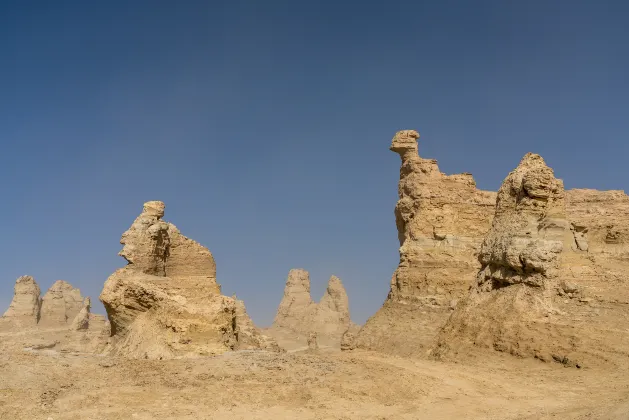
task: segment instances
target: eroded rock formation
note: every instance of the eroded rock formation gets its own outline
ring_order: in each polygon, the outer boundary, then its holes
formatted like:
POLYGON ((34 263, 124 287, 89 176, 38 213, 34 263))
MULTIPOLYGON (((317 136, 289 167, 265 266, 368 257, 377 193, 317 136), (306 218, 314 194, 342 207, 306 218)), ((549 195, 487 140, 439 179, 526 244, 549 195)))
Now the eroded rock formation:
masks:
MULTIPOLYGON (((437 339, 434 354, 439 357, 457 356, 475 348, 487 348, 523 357, 532 357, 579 367, 626 356, 629 352, 628 310, 617 304, 617 297, 627 294, 627 274, 621 275, 626 283, 620 288, 610 287, 610 279, 615 277, 609 265, 610 256, 592 258, 597 251, 601 252, 605 241, 604 230, 612 222, 582 217, 594 209, 577 206, 578 200, 609 195, 576 190, 571 193, 573 214, 582 216, 570 220, 562 181, 556 179, 553 172, 539 155, 527 154, 516 169, 506 178, 498 192, 495 215, 491 229, 484 239, 479 256, 482 265, 467 297, 458 305, 437 339), (586 233, 590 231, 596 232, 589 242, 586 233), (614 289, 617 293, 613 302, 609 300, 614 289), (596 260, 608 260, 602 264, 596 260), (596 296, 595 304, 591 296, 596 296)), ((613 260, 623 255, 623 251, 610 253, 613 260)), ((620 267, 626 267, 626 259, 620 267)))
POLYGON ((79 289, 74 287, 66 281, 58 280, 51 286, 42 299, 40 318, 39 324, 43 327, 57 327, 69 325, 83 308, 83 298, 79 289))
POLYGON ((23 276, 16 281, 15 292, 11 306, 0 320, 0 330, 4 344, 10 347, 40 349, 51 349, 75 352, 100 352, 108 342, 109 334, 109 323, 103 316, 90 313, 90 298, 83 299, 79 289, 73 287, 65 281, 56 281, 45 294, 43 299, 40 298, 40 289, 35 280, 29 276, 23 276))
POLYGON ((417 155, 417 131, 400 131, 393 139, 391 150, 401 155, 399 198, 395 211, 400 245, 400 264, 392 278, 390 292, 383 306, 357 334, 349 333, 343 338, 342 349, 363 348, 405 355, 433 353, 444 357, 464 353, 470 348, 488 347, 522 356, 534 356, 544 360, 558 360, 565 364, 590 364, 629 356, 629 209, 629 198, 623 191, 566 190, 540 156, 528 153, 515 171, 506 178, 498 194, 477 190, 470 174, 446 176, 440 172, 434 160, 423 159, 417 155))
POLYGON ((14 295, 9 307, 0 320, 6 327, 15 326, 16 328, 21 327, 28 327, 35 326, 39 321, 41 304, 40 289, 33 277, 29 276, 22 276, 17 279, 14 288, 14 295))
POLYGON ((157 200, 145 203, 143 211, 122 236, 121 242, 124 246, 120 253, 128 262, 127 266, 118 270, 107 279, 100 297, 105 307, 111 323, 111 339, 108 352, 129 357, 142 358, 170 358, 180 356, 211 355, 242 348, 263 348, 277 350, 276 344, 269 338, 261 336, 247 315, 243 304, 220 294, 220 286, 216 281, 216 266, 211 253, 206 248, 182 235, 175 226, 162 220, 165 205, 157 200))
POLYGON ((389 294, 382 308, 369 319, 353 341, 355 347, 407 355, 424 353, 458 301, 466 295, 469 285, 479 269, 477 254, 484 235, 490 228, 497 193, 478 190, 471 174, 446 175, 439 170, 436 160, 421 158, 418 154, 418 132, 411 130, 397 132, 392 141, 390 149, 401 156, 400 179, 398 189, 399 199, 395 208, 395 217, 400 245, 400 263, 392 277, 389 294))
POLYGON ((289 273, 286 284, 283 298, 279 306, 273 325, 268 331, 286 347, 291 347, 291 341, 295 341, 297 346, 301 341, 305 342, 311 333, 316 333, 320 342, 324 345, 334 347, 339 347, 343 335, 353 324, 350 319, 348 296, 340 279, 334 275, 330 277, 324 294, 319 303, 313 302, 310 291, 310 280, 309 273, 302 269, 292 269, 289 273))

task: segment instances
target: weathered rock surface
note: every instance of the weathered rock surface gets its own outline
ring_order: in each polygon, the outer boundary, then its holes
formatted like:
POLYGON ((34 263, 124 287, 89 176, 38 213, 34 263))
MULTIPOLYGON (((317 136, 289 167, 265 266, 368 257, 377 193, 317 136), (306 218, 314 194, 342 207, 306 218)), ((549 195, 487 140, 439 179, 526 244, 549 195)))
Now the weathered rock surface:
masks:
POLYGON ((364 348, 402 355, 419 355, 431 352, 452 355, 472 342, 521 355, 535 354, 539 358, 553 360, 553 355, 563 361, 589 357, 572 354, 578 346, 597 360, 629 354, 625 344, 629 341, 629 198, 623 191, 565 190, 540 156, 529 154, 506 180, 498 194, 477 190, 470 174, 446 176, 440 172, 434 160, 419 158, 415 141, 420 136, 414 131, 401 131, 394 137, 391 149, 402 156, 398 200, 395 212, 400 244, 400 264, 392 278, 390 292, 383 306, 357 334, 348 334, 343 340, 343 349, 364 348), (547 335, 560 344, 554 346, 525 344, 526 339, 537 342, 534 337, 547 335), (435 340, 447 320, 448 324, 439 337, 439 345, 435 347, 435 340))
POLYGON ((427 350, 438 330, 443 326, 456 302, 466 295, 469 285, 480 268, 477 256, 483 238, 491 225, 497 193, 478 190, 471 174, 446 175, 440 171, 435 160, 421 158, 418 154, 418 132, 411 130, 397 132, 392 141, 390 149, 401 156, 400 179, 398 189, 399 199, 395 208, 395 216, 400 244, 400 263, 392 277, 389 294, 382 308, 369 319, 353 341, 356 347, 404 355, 421 354, 427 350))
POLYGON ((260 330, 256 327, 246 311, 244 301, 240 300, 236 300, 236 310, 235 314, 236 328, 236 340, 238 343, 238 350, 263 349, 271 350, 277 352, 282 351, 274 339, 269 336, 262 334, 260 330))
POLYGON ((319 341, 323 345, 338 348, 343 335, 353 324, 350 319, 348 296, 340 279, 334 275, 330 277, 324 294, 319 303, 313 302, 310 291, 310 280, 309 273, 302 269, 292 269, 289 273, 286 284, 283 298, 280 304, 272 327, 268 330, 269 334, 274 336, 280 344, 288 348, 299 347, 302 341, 306 342, 311 333, 316 333, 319 341))
POLYGON ((316 304, 312 299, 310 289, 310 281, 309 274, 306 270, 300 269, 291 269, 288 275, 284 291, 284 295, 279 305, 273 325, 275 327, 286 328, 298 332, 309 333, 313 322, 312 318, 316 308, 316 304))
POLYGON ((57 281, 48 291, 43 300, 39 298, 40 288, 31 276, 19 277, 16 283, 14 296, 12 305, 4 316, 0 318, 0 331, 2 335, 0 339, 6 347, 19 349, 26 348, 34 350, 41 350, 53 347, 57 350, 69 352, 100 352, 108 342, 109 336, 109 323, 103 316, 90 314, 90 301, 87 297, 81 302, 81 292, 65 281, 57 281), (41 343, 55 343, 52 347, 41 343))
POLYGON ((23 276, 17 279, 14 288, 14 295, 11 304, 0 320, 0 325, 6 328, 17 327, 31 327, 36 325, 39 321, 41 304, 40 289, 32 276, 23 276))
POLYGON ((89 327, 91 311, 91 301, 89 297, 86 297, 83 303, 83 306, 79 312, 73 320, 71 325, 71 329, 76 330, 87 330, 89 327))
POLYGON ((74 287, 66 281, 58 280, 51 286, 42 299, 41 311, 39 324, 43 327, 57 327, 69 325, 83 308, 83 298, 79 289, 74 287))
POLYGON ((105 307, 111 323, 111 337, 107 352, 128 357, 157 359, 184 356, 211 355, 241 348, 265 348, 273 351, 277 348, 272 339, 264 337, 255 329, 242 305, 235 299, 220 295, 220 287, 216 280, 216 267, 212 255, 206 248, 182 235, 175 226, 162 220, 164 213, 164 203, 155 201, 145 203, 143 212, 122 236, 121 242, 124 246, 120 253, 130 264, 118 270, 107 279, 100 297, 105 307))
MULTIPOLYGON (((609 256, 592 258, 588 253, 603 249, 607 236, 605 231, 612 222, 584 217, 592 208, 576 210, 580 199, 614 195, 614 204, 624 201, 617 193, 598 194, 576 190, 571 193, 573 220, 566 208, 566 196, 562 181, 556 179, 552 171, 539 155, 527 154, 516 169, 504 181, 497 197, 495 217, 481 248, 479 259, 482 265, 467 297, 459 303, 438 337, 434 352, 437 357, 453 357, 480 348, 487 348, 523 357, 532 357, 578 367, 613 360, 626 360, 629 350, 629 326, 626 305, 617 305, 617 296, 626 296, 629 276, 614 272, 609 256), (623 287, 614 287, 611 278, 622 279, 623 287), (597 293, 597 305, 584 294, 597 293), (614 288, 617 292, 614 301, 610 300, 614 288), (584 233, 596 232, 589 240, 584 233)), ((626 252, 616 247, 615 240, 611 259, 617 259, 626 252)), ((613 225, 623 226, 617 230, 622 232, 626 226, 622 217, 614 220, 613 225)), ((625 262, 616 268, 627 266, 625 262)))

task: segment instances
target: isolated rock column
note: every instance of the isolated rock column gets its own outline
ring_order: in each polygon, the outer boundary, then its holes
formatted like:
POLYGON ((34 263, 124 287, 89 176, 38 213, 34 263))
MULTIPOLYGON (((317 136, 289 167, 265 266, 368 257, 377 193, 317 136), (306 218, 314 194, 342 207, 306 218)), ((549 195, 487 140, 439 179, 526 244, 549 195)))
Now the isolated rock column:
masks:
POLYGON ((9 307, 2 317, 4 323, 10 323, 17 327, 21 326, 26 327, 35 326, 39 321, 41 305, 40 288, 32 276, 22 276, 17 279, 14 288, 14 295, 9 307))

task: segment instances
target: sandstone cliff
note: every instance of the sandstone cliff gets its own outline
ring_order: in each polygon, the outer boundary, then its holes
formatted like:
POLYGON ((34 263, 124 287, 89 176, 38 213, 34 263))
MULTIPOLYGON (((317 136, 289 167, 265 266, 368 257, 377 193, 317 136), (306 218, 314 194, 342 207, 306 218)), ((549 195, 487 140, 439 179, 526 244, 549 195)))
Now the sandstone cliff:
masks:
POLYGON ((353 324, 350 319, 348 296, 340 279, 334 275, 330 277, 324 294, 319 303, 313 302, 310 291, 310 280, 309 273, 302 269, 292 269, 289 273, 284 291, 284 295, 278 309, 273 325, 269 330, 269 334, 273 335, 284 347, 293 348, 305 345, 311 333, 316 333, 318 342, 325 346, 340 348, 341 339, 343 335, 353 324))
POLYGON ((471 174, 446 175, 440 171, 435 160, 421 158, 418 154, 418 132, 411 130, 397 132, 392 141, 390 149, 401 156, 400 179, 398 189, 399 199, 395 208, 395 217, 400 245, 400 263, 392 277, 389 294, 382 308, 370 318, 354 339, 352 346, 347 341, 345 347, 357 347, 394 353, 402 355, 423 354, 428 348, 439 329, 446 321, 457 301, 466 295, 470 283, 479 269, 477 254, 484 235, 490 228, 497 193, 478 190, 471 174))
POLYGON ((400 241, 400 264, 393 276, 389 294, 383 306, 357 334, 349 333, 343 338, 343 349, 363 348, 404 355, 422 355, 428 352, 443 356, 466 353, 470 343, 523 356, 532 355, 545 360, 580 360, 579 364, 609 360, 628 355, 629 302, 629 198, 623 191, 565 190, 539 155, 527 154, 516 170, 506 178, 498 194, 477 190, 471 174, 445 176, 438 169, 436 161, 417 156, 417 131, 400 131, 394 137, 391 147, 402 159, 395 217, 400 241))
POLYGON ((523 357, 532 357, 578 367, 614 360, 625 360, 629 352, 629 312, 623 299, 627 294, 629 276, 619 270, 627 268, 626 252, 619 245, 627 226, 625 215, 617 211, 626 197, 616 192, 602 193, 578 190, 571 191, 568 213, 563 183, 555 178, 553 172, 539 155, 527 154, 516 169, 505 180, 498 194, 492 227, 484 239, 479 257, 482 265, 468 295, 457 307, 437 339, 434 354, 439 357, 455 357, 477 349, 487 348, 523 357), (600 202, 610 198, 614 205, 607 203, 601 207, 585 206, 583 200, 600 202), (616 226, 618 234, 609 244, 610 226, 616 226), (587 216, 593 212, 608 215, 602 218, 587 216))
POLYGON ((211 253, 206 248, 182 235, 175 226, 162 220, 165 205, 157 200, 145 203, 143 211, 121 238, 122 249, 120 253, 128 262, 127 266, 118 270, 107 279, 100 297, 105 307, 111 323, 111 341, 107 351, 114 354, 137 358, 169 358, 181 356, 212 355, 242 348, 261 348, 277 350, 277 346, 269 337, 263 337, 250 320, 242 303, 220 294, 220 286, 216 281, 216 266, 211 253))

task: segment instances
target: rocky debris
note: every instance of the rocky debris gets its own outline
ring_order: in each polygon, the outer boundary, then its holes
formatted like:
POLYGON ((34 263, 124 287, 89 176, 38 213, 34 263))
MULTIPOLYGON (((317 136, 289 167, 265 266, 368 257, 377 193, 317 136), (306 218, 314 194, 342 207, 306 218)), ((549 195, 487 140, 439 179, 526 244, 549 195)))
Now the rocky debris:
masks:
POLYGON ((347 331, 346 331, 341 340, 341 350, 344 351, 352 350, 355 348, 354 344, 355 338, 355 334, 349 331, 349 330, 347 331))
POLYGON ((351 321, 349 329, 343 334, 341 341, 341 350, 351 350, 355 348, 355 343, 356 337, 359 332, 361 328, 360 326, 352 322, 351 321))
MULTIPOLYGON (((589 365, 625 356, 629 350, 629 332, 624 308, 609 306, 606 313, 584 308, 592 299, 582 297, 583 286, 572 279, 577 278, 580 283, 588 283, 588 276, 579 276, 593 266, 593 277, 606 278, 608 273, 585 256, 580 246, 574 247, 575 223, 569 221, 563 182, 555 178, 553 172, 539 155, 528 153, 504 181, 498 193, 492 227, 483 241, 479 255, 481 267, 468 295, 458 304, 437 338, 433 353, 437 357, 457 357, 475 349, 487 348, 521 357, 532 357, 545 361, 555 361, 567 366, 582 367, 584 362, 589 365), (616 331, 609 330, 614 319, 616 331), (563 300, 562 296, 580 298, 563 300)), ((579 222, 580 231, 585 232, 585 223, 579 222)))
POLYGON ((24 347, 33 350, 46 350, 51 349, 56 347, 59 343, 58 341, 48 340, 38 340, 24 345, 24 347))
POLYGON ((299 341, 299 337, 308 337, 310 333, 317 333, 323 345, 334 347, 339 347, 343 335, 353 324, 350 319, 348 296, 340 279, 334 275, 330 277, 324 294, 319 303, 314 302, 311 297, 309 272, 302 269, 292 269, 289 273, 286 284, 283 298, 279 306, 273 325, 268 332, 278 339, 286 337, 287 333, 294 333, 295 339, 299 341))
POLYGON ((307 339, 308 350, 314 351, 319 349, 318 343, 317 334, 316 332, 310 332, 307 339))
POLYGON ((48 327, 65 326, 71 323, 83 307, 83 298, 79 289, 74 287, 66 281, 58 280, 49 288, 42 300, 40 320, 39 324, 43 327, 48 327))
POLYGON ((29 276, 22 276, 17 279, 14 288, 14 295, 9 307, 0 320, 0 324, 15 328, 35 326, 39 321, 41 304, 40 289, 33 277, 29 276))
POLYGON ((236 300, 220 294, 220 287, 216 281, 216 268, 214 260, 209 250, 182 235, 175 226, 162 220, 165 205, 157 200, 145 203, 143 211, 121 238, 122 249, 120 253, 130 264, 118 270, 107 279, 100 297, 106 309, 111 325, 111 335, 107 350, 111 354, 137 358, 158 359, 219 354, 242 347, 277 349, 272 339, 262 336, 254 327, 242 306, 236 300))
POLYGON ((355 338, 355 345, 360 348, 388 352, 402 355, 423 354, 440 328, 446 321, 451 311, 451 302, 464 297, 480 266, 477 255, 484 236, 491 226, 497 193, 478 190, 471 174, 446 175, 440 171, 436 160, 421 158, 418 154, 418 133, 412 129, 397 132, 392 141, 390 149, 401 156, 400 180, 398 187, 399 199, 395 208, 395 217, 400 245, 400 263, 392 277, 389 294, 381 310, 371 317, 355 338))

